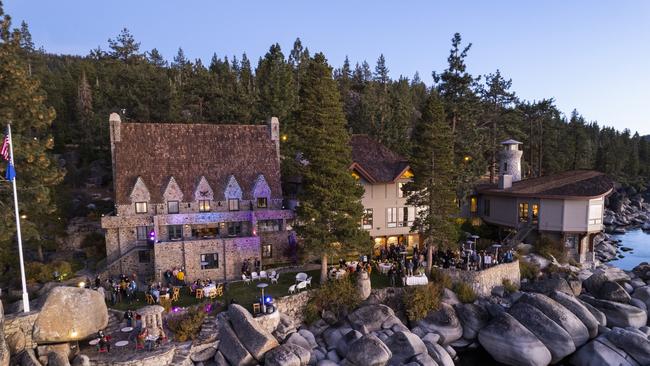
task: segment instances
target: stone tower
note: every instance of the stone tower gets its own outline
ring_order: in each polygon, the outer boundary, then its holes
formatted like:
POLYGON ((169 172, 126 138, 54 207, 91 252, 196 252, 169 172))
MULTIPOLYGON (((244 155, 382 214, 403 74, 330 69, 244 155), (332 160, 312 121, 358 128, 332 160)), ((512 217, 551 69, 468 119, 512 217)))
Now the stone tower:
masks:
POLYGON ((521 167, 521 160, 523 153, 518 147, 523 143, 512 139, 501 142, 504 148, 499 155, 499 178, 503 177, 507 175, 511 176, 512 183, 522 180, 521 167))

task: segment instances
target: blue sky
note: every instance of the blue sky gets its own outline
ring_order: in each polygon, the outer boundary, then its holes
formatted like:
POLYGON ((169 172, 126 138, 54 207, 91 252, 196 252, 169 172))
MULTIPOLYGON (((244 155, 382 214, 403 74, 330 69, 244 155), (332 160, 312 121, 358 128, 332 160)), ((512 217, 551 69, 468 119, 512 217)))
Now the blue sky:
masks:
POLYGON ((513 79, 513 88, 522 99, 532 100, 553 97, 562 111, 568 114, 574 107, 589 120, 597 120, 600 124, 650 135, 650 119, 647 112, 650 97, 650 1, 449 1, 445 2, 433 1, 206 1, 122 0, 100 1, 76 0, 57 1, 43 0, 4 0, 5 11, 13 17, 16 27, 22 19, 28 22, 35 43, 50 52, 84 55, 97 46, 107 49, 107 39, 115 36, 126 26, 141 43, 142 50, 157 48, 170 60, 181 45, 189 58, 200 58, 207 62, 215 51, 220 56, 246 53, 254 62, 267 51, 272 43, 278 42, 287 54, 297 36, 311 51, 323 51, 335 67, 340 66, 347 54, 353 62, 366 59, 373 67, 378 55, 384 53, 392 77, 411 76, 418 70, 424 82, 431 85, 431 70, 444 70, 453 32, 460 32, 465 41, 474 43, 467 60, 469 72, 482 75, 500 69, 503 75, 513 79))

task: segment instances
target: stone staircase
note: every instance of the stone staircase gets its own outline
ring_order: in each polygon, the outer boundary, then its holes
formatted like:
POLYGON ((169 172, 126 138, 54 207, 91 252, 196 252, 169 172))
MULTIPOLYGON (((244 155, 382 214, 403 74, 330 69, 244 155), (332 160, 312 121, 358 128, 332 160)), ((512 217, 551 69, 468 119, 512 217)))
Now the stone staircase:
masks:
POLYGON ((190 351, 192 347, 192 341, 182 343, 175 345, 175 352, 172 361, 169 365, 172 366, 193 366, 193 363, 190 358, 190 351))
POLYGON ((108 315, 108 324, 104 331, 105 334, 109 335, 114 334, 118 334, 123 326, 125 326, 122 321, 123 319, 123 313, 113 310, 109 310, 108 315))

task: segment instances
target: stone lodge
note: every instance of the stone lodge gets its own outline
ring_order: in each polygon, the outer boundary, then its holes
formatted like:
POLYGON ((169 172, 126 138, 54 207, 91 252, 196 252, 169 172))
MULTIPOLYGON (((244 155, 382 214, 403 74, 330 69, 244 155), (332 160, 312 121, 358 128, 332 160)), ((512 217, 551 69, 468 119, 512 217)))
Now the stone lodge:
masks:
POLYGON ((137 273, 141 279, 161 279, 162 273, 168 269, 184 267, 187 281, 202 278, 222 280, 239 278, 241 265, 246 258, 258 258, 265 264, 284 261, 295 241, 291 228, 294 216, 293 211, 284 209, 280 175, 279 123, 277 118, 271 118, 266 125, 237 125, 121 122, 120 116, 114 112, 109 118, 115 204, 114 214, 102 218, 102 227, 105 231, 108 274, 113 275, 137 273))

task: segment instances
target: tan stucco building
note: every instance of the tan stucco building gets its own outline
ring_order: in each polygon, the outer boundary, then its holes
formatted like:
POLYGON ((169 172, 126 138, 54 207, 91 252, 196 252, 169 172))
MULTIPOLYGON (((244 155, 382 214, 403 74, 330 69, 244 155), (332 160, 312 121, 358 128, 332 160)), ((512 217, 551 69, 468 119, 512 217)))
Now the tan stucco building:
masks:
POLYGON ((416 212, 415 207, 406 205, 406 198, 401 189, 403 185, 411 179, 412 173, 406 159, 367 135, 352 135, 351 142, 353 163, 350 169, 364 187, 365 192, 362 199, 365 214, 361 224, 363 229, 368 231, 374 242, 374 254, 378 254, 379 248, 402 243, 408 247, 419 246, 419 234, 410 232, 416 212))
POLYGON ((137 273, 141 279, 159 279, 165 270, 184 267, 187 280, 206 278, 219 280, 239 278, 241 265, 246 258, 258 258, 265 264, 286 260, 287 249, 295 243, 289 230, 294 216, 293 211, 284 209, 280 178, 279 153, 279 121, 275 118, 270 119, 267 125, 237 125, 122 122, 116 113, 110 115, 110 132, 115 202, 115 213, 102 218, 102 226, 105 231, 107 256, 107 273, 112 275, 137 273))

